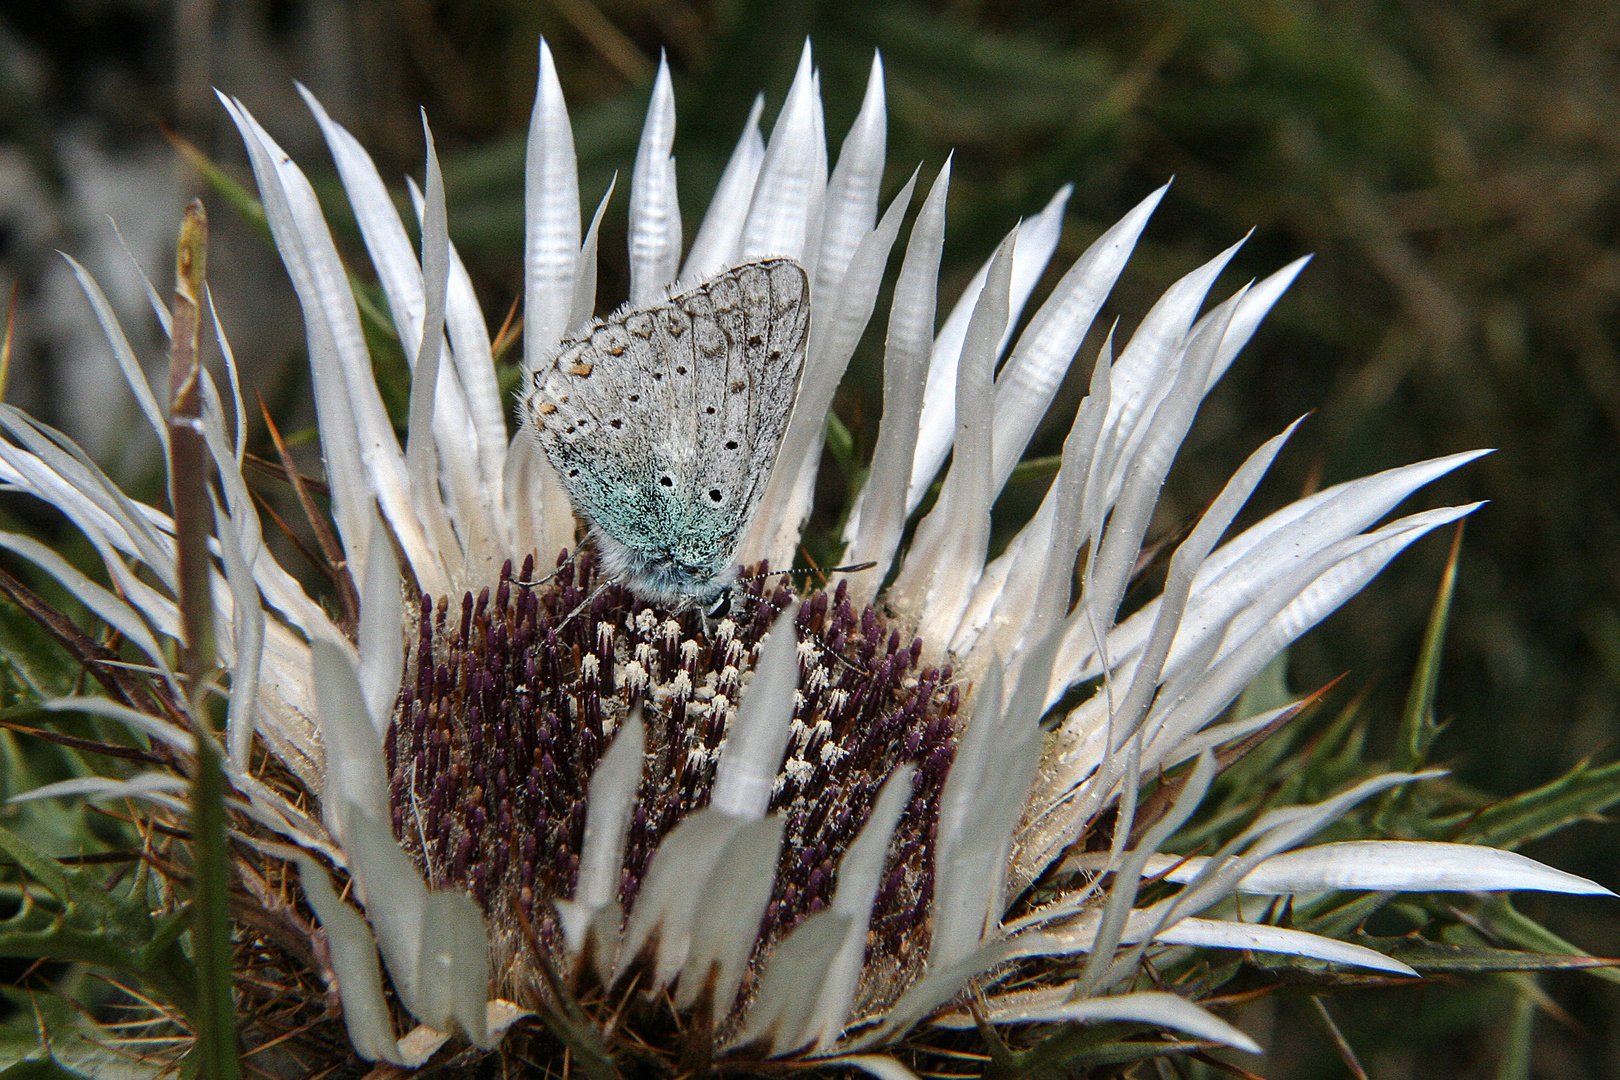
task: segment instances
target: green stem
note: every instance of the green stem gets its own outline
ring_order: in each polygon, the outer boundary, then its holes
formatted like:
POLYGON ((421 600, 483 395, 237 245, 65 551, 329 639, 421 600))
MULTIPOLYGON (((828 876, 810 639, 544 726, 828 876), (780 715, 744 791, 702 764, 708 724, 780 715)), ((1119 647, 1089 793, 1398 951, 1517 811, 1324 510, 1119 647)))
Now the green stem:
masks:
POLYGON ((211 737, 199 740, 197 772, 192 789, 193 846, 196 874, 196 896, 193 904, 192 933, 199 974, 200 990, 195 1018, 198 1034, 199 1075, 214 1080, 234 1080, 239 1074, 231 969, 231 918, 228 893, 230 881, 224 801, 226 784, 218 742, 211 737))
POLYGON ((186 207, 177 248, 170 387, 170 496, 175 524, 179 602, 184 639, 179 656, 197 750, 191 797, 195 892, 191 912, 193 946, 199 979, 199 992, 193 1018, 197 1033, 195 1074, 208 1080, 235 1080, 239 1075, 231 970, 230 868, 225 807, 226 780, 219 741, 208 719, 208 692, 215 666, 208 540, 214 526, 207 451, 201 428, 201 374, 198 347, 206 266, 207 221, 201 202, 195 199, 186 207))

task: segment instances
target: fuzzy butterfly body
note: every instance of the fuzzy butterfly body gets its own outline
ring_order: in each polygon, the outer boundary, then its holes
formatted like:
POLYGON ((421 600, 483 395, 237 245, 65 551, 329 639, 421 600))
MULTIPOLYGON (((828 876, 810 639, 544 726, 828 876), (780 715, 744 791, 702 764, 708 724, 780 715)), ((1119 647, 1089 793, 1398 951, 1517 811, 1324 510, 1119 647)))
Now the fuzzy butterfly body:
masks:
POLYGON ((616 312, 562 343, 554 357, 534 372, 521 410, 596 540, 605 569, 638 595, 656 603, 711 602, 729 588, 737 545, 763 494, 790 414, 804 361, 809 312, 807 276, 800 266, 787 258, 740 265, 656 306, 616 312))

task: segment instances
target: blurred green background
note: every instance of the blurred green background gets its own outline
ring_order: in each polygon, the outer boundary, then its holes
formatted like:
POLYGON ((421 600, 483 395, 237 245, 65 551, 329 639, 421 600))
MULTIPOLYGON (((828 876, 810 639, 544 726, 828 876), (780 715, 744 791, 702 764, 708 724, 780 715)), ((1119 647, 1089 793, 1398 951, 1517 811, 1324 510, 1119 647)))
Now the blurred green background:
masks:
MULTIPOLYGON (((1598 0, 1427 3, 1423 0, 875 3, 532 0, 13 0, 0 5, 0 288, 18 287, 18 346, 5 397, 70 430, 128 478, 148 475, 150 448, 127 441, 122 393, 51 248, 87 261, 157 358, 155 329, 105 222, 110 213, 153 278, 165 280, 179 206, 200 185, 162 136, 174 130, 245 180, 245 160, 209 87, 239 95, 327 191, 337 190, 313 124, 291 87, 301 79, 369 146, 387 177, 421 174, 420 105, 444 154, 453 236, 471 267, 493 328, 520 293, 521 158, 541 34, 552 44, 574 119, 587 209, 631 162, 660 49, 673 69, 680 120, 676 148, 689 238, 756 92, 765 92, 767 131, 806 36, 815 44, 833 153, 859 102, 874 48, 883 54, 889 102, 889 195, 920 161, 927 179, 955 151, 942 297, 947 303, 1013 222, 1075 185, 1051 280, 1127 208, 1172 176, 1175 180, 1108 307, 1127 331, 1172 280, 1254 229, 1217 289, 1221 295, 1307 251, 1316 257, 1209 400, 1165 493, 1161 532, 1195 514, 1255 445, 1314 408, 1257 500, 1268 511, 1306 488, 1473 446, 1500 449, 1419 497, 1424 503, 1490 500, 1469 522, 1438 707, 1452 722, 1436 755, 1481 789, 1508 794, 1548 779, 1585 757, 1612 758, 1620 687, 1620 200, 1620 5, 1598 0)), ((1586 976, 1547 977, 1529 1073, 1503 1073, 1507 981, 1346 995, 1332 1006, 1372 1077, 1620 1076, 1620 988, 1586 976)), ((1292 653, 1290 683, 1304 691, 1348 671, 1347 690, 1370 690, 1374 745, 1391 732, 1445 552, 1440 538, 1423 543, 1292 653)), ((301 323, 266 244, 214 199, 213 281, 250 384, 294 418, 301 399, 301 323)), ((1271 1078, 1350 1075, 1295 1001, 1250 1005, 1242 1019, 1274 1049, 1253 1071, 1271 1078)), ((1593 823, 1535 845, 1531 855, 1620 887, 1615 828, 1593 823)), ((1620 920, 1612 903, 1544 899, 1525 906, 1589 951, 1620 955, 1620 920)), ((881 318, 855 361, 837 408, 861 450, 876 437, 881 318)), ((624 298, 624 186, 604 222, 602 305, 624 298)), ((1053 453, 1096 349, 1091 341, 1033 453, 1053 453)), ((1039 481, 1009 491, 1000 510, 1009 525, 1040 495, 1039 481)), ((823 493, 835 508, 842 494, 834 468, 823 493)))

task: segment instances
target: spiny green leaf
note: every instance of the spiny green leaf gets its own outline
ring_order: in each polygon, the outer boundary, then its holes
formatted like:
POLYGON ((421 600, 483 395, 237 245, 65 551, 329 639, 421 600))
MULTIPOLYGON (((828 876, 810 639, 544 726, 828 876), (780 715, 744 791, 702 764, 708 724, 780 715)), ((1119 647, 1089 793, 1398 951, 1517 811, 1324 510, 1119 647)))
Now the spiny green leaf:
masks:
POLYGON ((1137 1041, 1120 1038, 1132 1030, 1129 1025, 1105 1024, 1101 1025, 1070 1025, 1030 1048, 1013 1054, 1007 1065, 1000 1069, 987 1069, 984 1076, 1012 1080, 1040 1080, 1075 1075, 1077 1070, 1122 1064, 1212 1048, 1215 1044, 1200 1041, 1164 1040, 1137 1041))
POLYGON ((1053 477, 1059 470, 1062 459, 1060 454, 1024 460, 1015 465, 1008 479, 1008 484, 1025 483, 1053 477))
POLYGON ((220 168, 202 151, 183 139, 172 137, 172 141, 185 159, 198 173, 211 190, 222 199, 245 221, 267 239, 272 237, 262 203, 253 194, 220 168))
MULTIPOLYGON (((1279 772, 1278 765, 1303 735, 1305 729, 1300 723, 1291 723, 1264 740, 1247 754, 1221 771, 1215 791, 1206 804, 1212 808, 1218 806, 1224 811, 1258 801, 1274 784, 1279 772)), ((1287 687, 1288 651, 1284 650, 1256 676, 1232 710, 1233 717, 1251 716, 1285 704, 1291 697, 1287 687)), ((1175 838, 1175 850, 1191 850, 1184 845, 1192 830, 1187 830, 1175 838)), ((1206 822, 1195 823, 1193 830, 1201 830, 1214 823, 1205 814, 1206 822)))
MULTIPOLYGON (((14 1010, 0 1024, 0 1080, 9 1077, 39 1077, 45 1080, 132 1078, 151 1075, 159 1069, 154 1062, 144 1067, 131 1061, 129 1048, 117 1047, 122 1035, 92 1022, 90 1015, 113 995, 106 983, 85 978, 82 971, 69 971, 54 980, 49 991, 0 990, 0 995, 14 1010)), ((129 1020, 138 1018, 126 1008, 120 1019, 129 1020)), ((143 1034, 161 1034, 149 1028, 143 1034)))
POLYGON ((184 920, 185 912, 152 912, 138 878, 115 891, 105 890, 87 871, 65 869, 9 831, 0 828, 0 847, 50 897, 39 898, 34 888, 24 892, 20 909, 0 923, 0 955, 87 963, 130 974, 186 1012, 195 1002, 195 968, 180 944, 180 928, 175 924, 184 920))
POLYGON ((1207 811, 1167 843, 1167 851, 1190 852, 1202 845, 1218 845, 1247 827, 1263 811, 1272 807, 1316 801, 1359 780, 1368 768, 1360 755, 1367 725, 1360 712, 1361 698, 1356 698, 1293 754, 1286 753, 1291 744, 1302 738, 1307 728, 1282 729, 1221 773, 1207 811))
POLYGON ((1369 775, 1369 768, 1365 748, 1368 726, 1367 721, 1354 710, 1346 709, 1312 746, 1301 767, 1290 774, 1296 778, 1295 783, 1283 785, 1293 789, 1287 798, 1279 802, 1297 804, 1314 803, 1345 789, 1369 775))
POLYGON ((0 1080, 88 1080, 84 1074, 65 1068, 53 1057, 48 1054, 42 1058, 30 1058, 19 1061, 0 1071, 0 1080))
POLYGON ((135 925, 141 912, 95 912, 75 903, 60 910, 50 909, 28 896, 15 914, 0 923, 0 955, 5 956, 91 964, 136 976, 152 989, 183 1008, 191 1002, 191 962, 174 946, 164 950, 165 955, 154 963, 135 925))
POLYGON ((1356 929, 1387 903, 1396 894, 1384 892, 1359 895, 1347 902, 1343 901, 1344 894, 1333 894, 1296 910, 1294 928, 1325 936, 1342 939, 1356 929))
POLYGON ((1537 1009, 1536 999, 1531 994, 1519 994, 1514 999, 1501 1057, 1495 1076, 1497 1080, 1530 1080, 1532 1073, 1534 1022, 1537 1009))
POLYGON ((44 887, 58 900, 68 903, 80 898, 77 890, 67 875, 58 864, 38 852, 16 835, 5 829, 0 829, 0 850, 11 856, 27 874, 44 887))
POLYGON ((1455 590, 1463 524, 1459 522, 1424 636, 1416 670, 1408 694, 1397 739, 1394 767, 1402 771, 1415 771, 1424 765, 1430 748, 1443 726, 1435 721, 1434 704, 1443 644, 1455 590))
MULTIPOLYGON (((81 853, 94 849, 97 831, 87 819, 84 804, 76 800, 42 799, 0 804, 0 823, 33 847, 46 850, 74 850, 81 853)), ((16 795, 54 781, 92 773, 78 751, 0 728, 0 796, 16 795)), ((31 705, 18 705, 0 712, 0 719, 9 720, 19 716, 37 716, 42 712, 31 705)))
MULTIPOLYGON (((1517 910, 1508 896, 1493 896, 1472 915, 1484 930, 1502 942, 1540 953, 1573 956, 1586 956, 1590 955, 1517 910)), ((1620 967, 1593 967, 1589 973, 1604 981, 1620 984, 1620 967)))
POLYGON ((1471 809, 1439 817, 1427 823, 1426 836, 1513 849, 1579 821, 1600 820, 1603 813, 1620 803, 1620 760, 1600 767, 1583 761, 1566 774, 1542 786, 1498 802, 1478 811, 1471 809))
POLYGON ((853 476, 859 465, 855 458, 854 439, 848 428, 836 414, 829 410, 826 422, 825 444, 842 473, 847 477, 853 476))
POLYGON ((1615 961, 1579 955, 1556 955, 1478 945, 1458 945, 1439 942, 1415 935, 1399 938, 1380 938, 1364 933, 1346 935, 1344 940, 1380 951, 1420 971, 1499 972, 1598 968, 1613 965, 1615 961))
POLYGON ((4 675, 0 687, 0 705, 8 706, 24 701, 32 701, 68 694, 80 672, 79 666, 34 621, 11 603, 0 603, 0 675, 4 675))

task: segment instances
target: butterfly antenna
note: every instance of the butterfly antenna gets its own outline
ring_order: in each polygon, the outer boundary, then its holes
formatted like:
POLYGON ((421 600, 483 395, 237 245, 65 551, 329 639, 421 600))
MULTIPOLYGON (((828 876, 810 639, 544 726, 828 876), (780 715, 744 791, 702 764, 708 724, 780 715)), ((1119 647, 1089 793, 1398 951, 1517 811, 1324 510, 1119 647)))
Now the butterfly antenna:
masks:
POLYGON ((577 605, 556 627, 559 634, 563 628, 578 615, 587 608, 614 583, 605 581, 595 587, 588 596, 577 605))
POLYGON ((515 580, 511 583, 516 587, 532 588, 546 584, 553 580, 562 570, 574 564, 578 553, 580 549, 577 545, 574 549, 565 549, 564 557, 552 571, 537 579, 527 580, 515 580))
MULTIPOLYGON (((867 674, 861 668, 830 647, 820 635, 814 631, 805 631, 804 637, 815 645, 824 656, 828 656, 845 668, 858 674, 867 674)), ((761 604, 765 602, 765 597, 739 590, 731 594, 739 602, 761 604)), ((771 571, 766 573, 751 575, 737 579, 741 581, 750 581, 778 575, 786 576, 795 572, 812 572, 810 571, 771 571)), ((877 564, 873 562, 847 567, 831 567, 827 572, 864 569, 877 564)))
POLYGON ((771 570, 755 574, 742 576, 735 580, 739 582, 759 581, 774 576, 802 575, 811 574, 852 573, 874 568, 877 564, 876 560, 861 563, 823 568, 816 567, 794 568, 779 570, 771 570))

